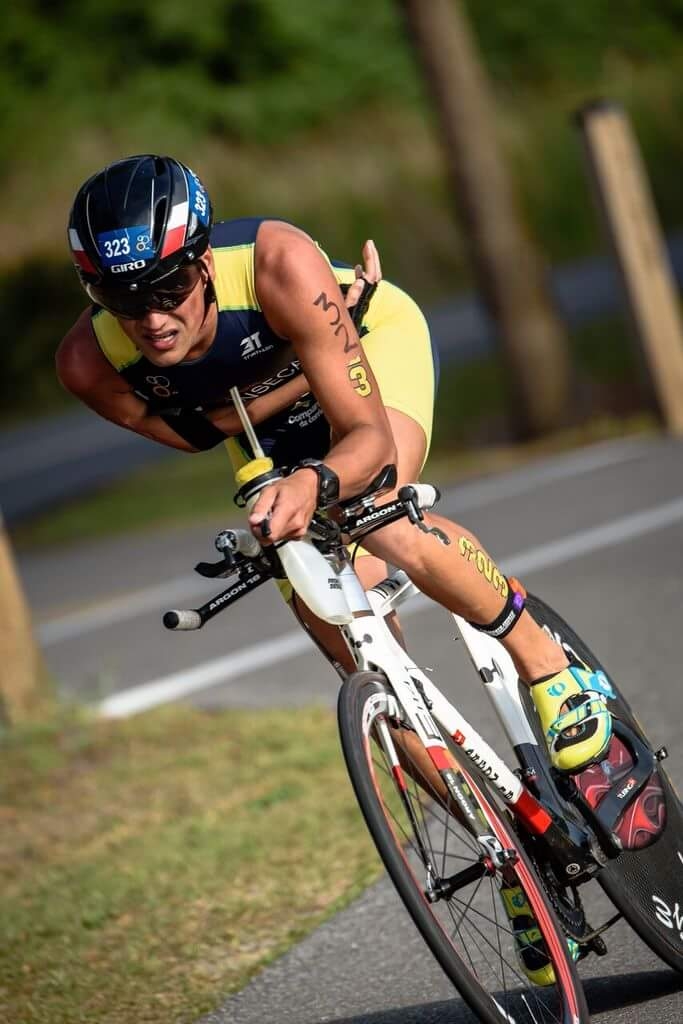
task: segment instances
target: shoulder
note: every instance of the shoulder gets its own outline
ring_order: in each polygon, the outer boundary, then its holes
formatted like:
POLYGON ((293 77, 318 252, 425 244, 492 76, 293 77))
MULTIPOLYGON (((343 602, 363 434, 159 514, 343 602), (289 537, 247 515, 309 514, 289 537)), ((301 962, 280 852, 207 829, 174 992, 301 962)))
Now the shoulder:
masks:
POLYGON ((254 282, 256 295, 264 315, 273 330, 282 337, 300 339, 306 331, 311 306, 321 301, 332 302, 340 316, 344 303, 329 260, 313 239, 295 225, 274 221, 265 221, 260 228, 255 249, 254 282))
POLYGON ((59 344, 55 358, 56 369, 59 380, 66 389, 76 394, 82 394, 95 384, 109 367, 97 344, 91 318, 91 312, 89 308, 84 311, 59 344))
POLYGON ((312 266, 328 263, 317 245, 307 233, 295 225, 288 222, 275 220, 264 220, 259 227, 255 250, 255 273, 258 280, 273 278, 286 278, 309 272, 312 266))
POLYGON ((245 248, 254 244, 261 225, 265 218, 255 217, 243 217, 215 222, 212 228, 210 239, 212 250, 245 248))

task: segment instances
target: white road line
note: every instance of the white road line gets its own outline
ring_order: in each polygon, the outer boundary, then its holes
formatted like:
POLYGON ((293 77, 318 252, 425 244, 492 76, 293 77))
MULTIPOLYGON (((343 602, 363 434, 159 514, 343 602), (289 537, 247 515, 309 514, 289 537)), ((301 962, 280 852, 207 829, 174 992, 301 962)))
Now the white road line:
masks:
POLYGON ((455 512, 519 495, 532 490, 539 484, 543 485, 622 463, 640 457, 653 443, 653 439, 640 437, 616 442, 610 441, 602 442, 586 448, 553 457, 552 461, 548 460, 463 486, 452 488, 448 493, 452 500, 452 507, 455 512))
MULTIPOLYGON (((246 648, 241 651, 168 676, 126 689, 105 699, 99 706, 99 712, 105 717, 125 717, 254 671, 295 656, 313 647, 310 638, 301 631, 285 634, 246 648)), ((683 497, 659 506, 615 520, 605 525, 578 532, 562 539, 499 560, 505 572, 520 575, 552 567, 663 528, 683 519, 683 497)), ((420 595, 401 615, 413 614, 430 603, 420 595)))
MULTIPOLYGON (((443 501, 449 503, 454 513, 528 492, 538 486, 579 475, 639 457, 654 442, 648 438, 635 438, 616 442, 605 442, 548 460, 485 480, 449 488, 444 494, 443 501)), ((159 609, 160 605, 182 604, 184 600, 207 593, 207 584, 188 574, 103 601, 80 610, 42 622, 37 628, 38 641, 44 647, 159 609)))
POLYGON ((85 609, 47 621, 38 626, 37 633, 40 644, 45 647, 120 621, 124 621, 164 606, 170 606, 195 596, 206 597, 215 590, 215 584, 208 580, 185 576, 178 576, 170 580, 116 597, 85 609))

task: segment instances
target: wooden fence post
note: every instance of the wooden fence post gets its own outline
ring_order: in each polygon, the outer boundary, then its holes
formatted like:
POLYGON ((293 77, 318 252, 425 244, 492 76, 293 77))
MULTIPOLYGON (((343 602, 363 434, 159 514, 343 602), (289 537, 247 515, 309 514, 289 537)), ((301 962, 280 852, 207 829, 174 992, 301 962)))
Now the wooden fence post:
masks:
POLYGON ((673 435, 683 435, 683 331, 678 294, 665 247, 645 168, 627 115, 618 103, 601 100, 587 105, 576 113, 592 185, 605 230, 620 271, 632 324, 649 369, 660 413, 667 430, 673 435))
POLYGON ((16 568, 9 539, 0 510, 0 725, 10 726, 18 722, 41 714, 49 705, 49 686, 41 655, 33 635, 30 613, 16 568))

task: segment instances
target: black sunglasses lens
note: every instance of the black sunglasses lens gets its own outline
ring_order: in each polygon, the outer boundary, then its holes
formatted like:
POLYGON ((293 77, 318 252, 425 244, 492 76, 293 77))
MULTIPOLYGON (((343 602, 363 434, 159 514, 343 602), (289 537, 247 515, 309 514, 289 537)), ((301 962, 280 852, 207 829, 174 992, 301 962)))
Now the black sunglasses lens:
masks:
POLYGON ((114 315, 126 319, 140 319, 147 313, 153 311, 165 312, 174 310, 188 298, 201 277, 200 267, 196 264, 180 269, 156 282, 155 286, 133 291, 128 288, 122 289, 104 286, 88 285, 86 290, 93 301, 114 315))

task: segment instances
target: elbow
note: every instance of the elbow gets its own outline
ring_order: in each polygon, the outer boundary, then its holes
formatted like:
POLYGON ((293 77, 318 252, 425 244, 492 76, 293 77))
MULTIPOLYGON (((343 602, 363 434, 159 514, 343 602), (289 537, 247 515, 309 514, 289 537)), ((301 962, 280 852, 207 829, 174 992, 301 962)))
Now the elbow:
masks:
POLYGON ((391 431, 383 432, 373 462, 372 475, 373 478, 384 470, 387 466, 392 465, 398 469, 398 454, 395 442, 391 431))

